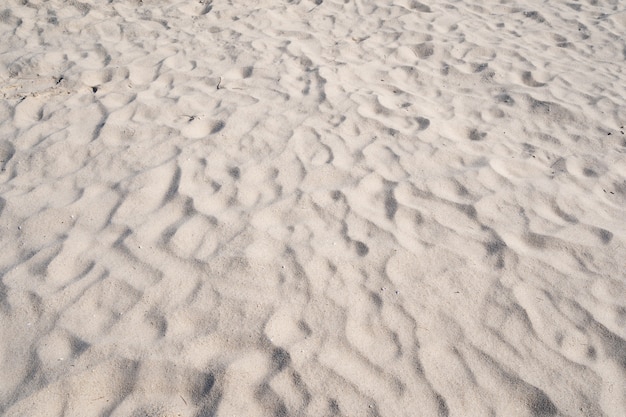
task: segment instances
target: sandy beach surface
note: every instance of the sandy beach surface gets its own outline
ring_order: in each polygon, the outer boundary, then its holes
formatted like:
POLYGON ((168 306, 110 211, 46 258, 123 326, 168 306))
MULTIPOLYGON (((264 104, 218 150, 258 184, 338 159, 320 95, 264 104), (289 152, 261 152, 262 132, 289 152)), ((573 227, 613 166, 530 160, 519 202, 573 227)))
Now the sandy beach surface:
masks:
POLYGON ((93 416, 462 417, 626 416, 626 1, 615 0, 1 0, 0 13, 0 416, 93 416))

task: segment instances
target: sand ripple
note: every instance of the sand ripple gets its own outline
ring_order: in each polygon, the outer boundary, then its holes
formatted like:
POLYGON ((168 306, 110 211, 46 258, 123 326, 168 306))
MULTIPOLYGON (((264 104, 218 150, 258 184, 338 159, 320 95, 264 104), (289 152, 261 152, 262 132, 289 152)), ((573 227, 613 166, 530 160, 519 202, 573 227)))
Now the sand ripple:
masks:
POLYGON ((273 1, 10 0, 0 10, 0 327, 0 413, 7 416, 164 415, 205 416, 623 416, 626 411, 626 224, 626 150, 625 13, 619 1, 541 2, 365 0, 273 1))

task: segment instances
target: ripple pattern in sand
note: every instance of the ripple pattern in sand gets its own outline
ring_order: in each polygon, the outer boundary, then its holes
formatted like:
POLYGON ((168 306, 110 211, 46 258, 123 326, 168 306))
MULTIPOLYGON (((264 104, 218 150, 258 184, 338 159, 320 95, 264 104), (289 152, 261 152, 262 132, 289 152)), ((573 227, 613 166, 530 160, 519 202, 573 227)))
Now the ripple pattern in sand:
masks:
POLYGON ((624 278, 626 198, 624 40, 625 15, 617 1, 518 4, 492 1, 254 1, 23 1, 11 0, 0 14, 0 248, 0 414, 8 416, 92 415, 279 416, 622 416, 626 408, 626 282, 624 278))

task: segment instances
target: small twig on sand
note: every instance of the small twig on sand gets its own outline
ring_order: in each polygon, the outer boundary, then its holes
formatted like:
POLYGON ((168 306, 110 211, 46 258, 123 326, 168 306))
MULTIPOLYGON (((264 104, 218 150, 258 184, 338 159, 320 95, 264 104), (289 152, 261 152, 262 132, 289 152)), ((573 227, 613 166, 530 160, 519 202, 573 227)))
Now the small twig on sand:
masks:
POLYGON ((307 12, 309 13, 311 12, 323 3, 323 0, 315 0, 316 5, 307 12))
POLYGON ((221 87, 222 78, 220 76, 219 79, 216 89, 217 88, 218 91, 221 87))

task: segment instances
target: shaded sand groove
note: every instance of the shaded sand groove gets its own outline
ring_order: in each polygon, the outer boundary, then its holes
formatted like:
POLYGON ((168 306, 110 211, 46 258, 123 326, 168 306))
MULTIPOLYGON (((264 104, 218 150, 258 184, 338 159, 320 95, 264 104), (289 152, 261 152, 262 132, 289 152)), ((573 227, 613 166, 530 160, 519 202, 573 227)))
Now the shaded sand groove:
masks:
POLYGON ((623 416, 626 411, 626 226, 626 75, 626 8, 617 0, 559 2, 383 0, 256 1, 6 0, 0 8, 0 387, 0 414, 7 416, 255 416, 623 416))

